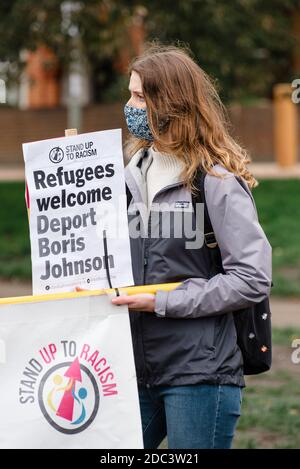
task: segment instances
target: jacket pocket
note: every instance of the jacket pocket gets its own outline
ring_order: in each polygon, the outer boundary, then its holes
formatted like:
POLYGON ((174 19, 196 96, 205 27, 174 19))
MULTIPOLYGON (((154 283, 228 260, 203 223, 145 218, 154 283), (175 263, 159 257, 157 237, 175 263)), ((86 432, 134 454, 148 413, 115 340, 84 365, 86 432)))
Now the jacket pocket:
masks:
POLYGON ((208 318, 201 318, 200 325, 200 326, 203 331, 203 338, 202 343, 204 348, 207 352, 209 354, 214 356, 216 351, 216 344, 218 328, 217 326, 218 322, 218 318, 216 317, 212 317, 208 318))

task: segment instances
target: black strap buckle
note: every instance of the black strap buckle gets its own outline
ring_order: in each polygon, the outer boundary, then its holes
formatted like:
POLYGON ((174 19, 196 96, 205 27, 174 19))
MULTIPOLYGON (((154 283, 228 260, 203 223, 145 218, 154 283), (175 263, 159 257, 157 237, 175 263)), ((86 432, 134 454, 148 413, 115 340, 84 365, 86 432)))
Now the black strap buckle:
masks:
POLYGON ((211 249, 217 247, 218 244, 215 237, 214 232, 208 232, 210 233, 205 233, 204 236, 206 246, 211 249))

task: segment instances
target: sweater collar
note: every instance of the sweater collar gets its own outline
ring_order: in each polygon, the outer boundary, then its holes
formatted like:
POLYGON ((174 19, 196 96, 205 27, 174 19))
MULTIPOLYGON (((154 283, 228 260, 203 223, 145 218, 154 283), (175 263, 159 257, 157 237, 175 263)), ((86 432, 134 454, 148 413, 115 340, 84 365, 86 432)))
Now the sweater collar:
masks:
MULTIPOLYGON (((168 159, 170 159, 170 169, 175 163, 174 156, 164 155, 150 148, 151 149, 141 149, 132 156, 125 168, 125 180, 135 201, 135 202, 147 204, 147 190, 144 178, 144 175, 148 167, 152 162, 153 158, 158 157, 162 159, 160 160, 165 168, 168 169, 169 162, 168 159)), ((180 172, 178 170, 170 182, 170 185, 182 183, 182 179, 180 177, 180 172)), ((179 162, 179 169, 181 165, 181 162, 179 162)))

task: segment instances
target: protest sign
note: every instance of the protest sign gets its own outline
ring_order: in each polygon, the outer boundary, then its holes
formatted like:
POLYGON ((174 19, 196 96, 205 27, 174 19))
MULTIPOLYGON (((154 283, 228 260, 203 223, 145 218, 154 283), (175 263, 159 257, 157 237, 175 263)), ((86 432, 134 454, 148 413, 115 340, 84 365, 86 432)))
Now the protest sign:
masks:
POLYGON ((112 304, 109 296, 105 294, 70 298, 54 298, 59 295, 43 296, 49 300, 40 300, 36 297, 28 297, 28 302, 8 303, 0 299, 0 376, 1 388, 0 411, 0 448, 143 448, 142 431, 128 310, 127 305, 117 306, 112 304))
POLYGON ((73 290, 75 285, 90 289, 128 286, 133 284, 126 204, 124 170, 120 129, 95 132, 34 142, 23 144, 23 148, 29 204, 29 215, 32 267, 33 294, 52 293, 73 290))

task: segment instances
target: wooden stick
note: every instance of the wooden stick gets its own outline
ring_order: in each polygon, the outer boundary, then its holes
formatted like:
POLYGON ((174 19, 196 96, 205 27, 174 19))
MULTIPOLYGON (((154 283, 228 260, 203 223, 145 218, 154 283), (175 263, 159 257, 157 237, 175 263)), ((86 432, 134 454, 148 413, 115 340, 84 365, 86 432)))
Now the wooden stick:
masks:
POLYGON ((78 134, 77 129, 65 129, 65 137, 67 137, 74 136, 78 134))

